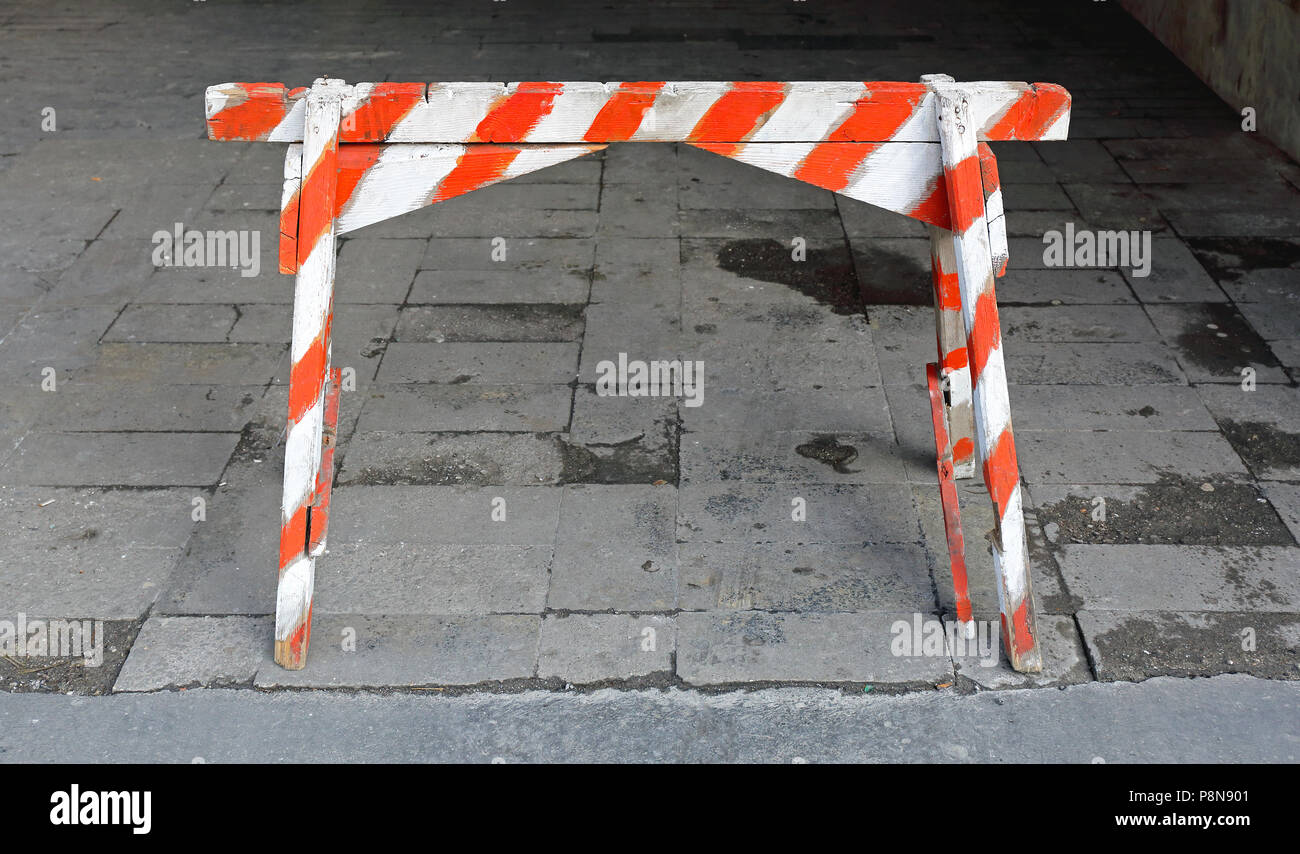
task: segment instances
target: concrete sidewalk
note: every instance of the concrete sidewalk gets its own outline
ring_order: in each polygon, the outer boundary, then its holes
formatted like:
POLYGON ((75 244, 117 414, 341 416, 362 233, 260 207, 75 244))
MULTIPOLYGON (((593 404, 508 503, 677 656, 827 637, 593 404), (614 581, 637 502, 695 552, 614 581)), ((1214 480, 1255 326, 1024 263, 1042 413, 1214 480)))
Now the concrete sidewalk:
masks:
POLYGON ((0 762, 221 763, 312 762, 376 763, 669 762, 821 763, 852 762, 927 763, 1295 763, 1300 760, 1300 685, 1232 675, 1203 680, 1156 678, 1141 684, 1079 685, 1060 691, 993 692, 956 699, 935 691, 894 697, 850 696, 822 689, 788 688, 709 695, 691 691, 599 691, 589 694, 535 691, 511 695, 432 696, 290 692, 269 693, 205 689, 96 698, 0 694, 0 762))
MULTIPOLYGON (((186 686, 450 687, 518 691, 582 686, 710 688, 794 685, 942 692, 1236 673, 1294 681, 1300 644, 1300 399, 1300 166, 1242 128, 1236 107, 1225 106, 1115 4, 912 3, 862 14, 852 3, 566 7, 515 1, 456 5, 324 3, 303 35, 293 6, 220 3, 9 3, 0 22, 0 373, 0 616, 107 620, 104 665, 0 658, 4 691, 143 692, 186 686), (627 144, 353 233, 340 248, 333 362, 356 380, 343 397, 330 552, 319 564, 310 666, 293 674, 270 663, 292 280, 275 272, 282 147, 204 141, 203 88, 231 80, 363 80, 916 79, 925 74, 1063 83, 1075 96, 1069 143, 997 145, 1010 233, 1011 269, 998 285, 1048 672, 1032 681, 967 655, 895 655, 896 624, 953 616, 923 376, 934 351, 927 241, 918 223, 685 146, 627 144), (704 403, 596 396, 596 363, 619 355, 703 361, 704 403), (1045 267, 1043 234, 1067 226, 1152 233, 1150 269, 1045 267), (152 235, 175 225, 259 234, 258 275, 220 267, 154 266, 152 235), (827 436, 857 452, 848 466, 826 459, 827 436), (806 501, 807 522, 790 521, 794 498, 806 501), (802 237, 808 260, 790 260, 791 240, 802 237)), ((969 480, 961 486, 976 618, 996 619, 986 490, 969 480)), ((250 690, 221 697, 276 703, 250 690)))

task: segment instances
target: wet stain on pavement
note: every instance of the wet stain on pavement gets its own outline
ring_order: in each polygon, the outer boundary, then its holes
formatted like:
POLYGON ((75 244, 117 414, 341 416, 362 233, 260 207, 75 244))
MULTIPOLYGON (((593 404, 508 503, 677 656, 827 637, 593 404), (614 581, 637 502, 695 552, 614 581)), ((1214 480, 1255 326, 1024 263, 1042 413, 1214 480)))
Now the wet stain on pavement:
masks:
POLYGON ((1176 336, 1175 343, 1181 356, 1205 370, 1217 375, 1237 374, 1242 367, 1253 365, 1279 368, 1280 364, 1265 341, 1236 309, 1227 304, 1201 304, 1184 330, 1176 336))
POLYGON ((851 259, 846 248, 824 249, 808 248, 805 261, 793 261, 790 246, 773 239, 741 239, 724 242, 718 253, 717 262, 720 268, 741 277, 786 285, 831 308, 833 312, 844 315, 861 314, 864 310, 859 293, 859 285, 851 259))
POLYGON ((1216 281, 1235 281, 1248 272, 1263 269, 1280 269, 1300 267, 1300 240, 1265 237, 1212 237, 1188 239, 1188 244, 1202 265, 1216 281))

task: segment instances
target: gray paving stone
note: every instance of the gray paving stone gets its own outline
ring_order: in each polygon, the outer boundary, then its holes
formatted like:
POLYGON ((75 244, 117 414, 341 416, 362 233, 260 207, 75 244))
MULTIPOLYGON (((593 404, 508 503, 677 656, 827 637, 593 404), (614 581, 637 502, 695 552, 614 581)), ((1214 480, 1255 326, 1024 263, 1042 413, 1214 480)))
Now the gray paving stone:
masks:
POLYGON ((402 308, 394 339, 405 343, 418 342, 510 341, 515 342, 570 341, 581 339, 583 330, 583 307, 574 305, 513 304, 509 305, 409 306, 402 308))
POLYGON ((822 450, 818 446, 826 438, 821 434, 801 433, 760 434, 729 432, 684 434, 681 443, 681 482, 699 484, 721 479, 754 483, 903 483, 906 476, 899 448, 890 435, 847 433, 834 437, 838 446, 850 445, 857 453, 856 457, 837 466, 818 457, 844 455, 846 451, 822 450), (797 449, 804 446, 809 456, 800 455, 797 449))
POLYGON ((236 433, 173 433, 161 432, 51 433, 30 434, 0 468, 0 481, 20 485, 63 486, 209 486, 215 484, 238 440, 236 433))
POLYGON ((870 326, 880 378, 885 386, 916 385, 923 389, 926 381, 925 364, 937 361, 937 350, 934 314, 932 309, 909 306, 872 306, 869 313, 870 326))
POLYGON ((351 239, 343 242, 338 254, 336 272, 335 299, 336 303, 373 303, 390 304, 403 302, 409 292, 418 267, 425 253, 427 241, 416 239, 351 239))
POLYGON ((48 305, 122 305, 135 299, 154 270, 152 260, 153 244, 147 239, 101 239, 93 241, 72 265, 59 276, 57 284, 46 300, 48 305))
POLYGON ((613 680, 625 680, 657 674, 671 673, 676 643, 676 626, 673 617, 651 615, 593 614, 561 616, 551 615, 542 620, 538 677, 563 679, 568 683, 581 685, 613 680))
POLYGON ((893 237, 927 237, 926 231, 923 223, 906 216, 842 196, 837 195, 835 199, 843 224, 845 234, 850 238, 893 237))
MULTIPOLYGON (((1007 660, 997 633, 984 628, 979 629, 983 637, 970 640, 961 638, 962 646, 954 648, 954 664, 958 676, 968 678, 983 689, 998 689, 1053 686, 1060 687, 1090 682, 1093 678, 1079 633, 1071 616, 1039 614, 1037 637, 1043 659, 1043 673, 1025 674, 1014 671, 1007 660), (996 638, 993 655, 981 655, 980 639, 996 638), (985 662, 996 662, 990 666, 985 662)), ((945 621, 945 626, 952 625, 951 621, 945 621)))
POLYGON ((494 235, 485 232, 470 238, 440 237, 430 240, 420 265, 421 269, 446 271, 461 270, 496 271, 507 270, 528 271, 539 275, 571 273, 591 270, 594 262, 596 241, 592 239, 546 238, 519 238, 506 236, 503 243, 494 243, 494 235), (494 250, 499 248, 504 249, 504 256, 499 261, 494 250))
POLYGON ((1275 179, 1246 185, 1224 184, 1211 187, 1201 186, 1188 182, 1177 182, 1150 184, 1143 187, 1144 192, 1158 203, 1163 211, 1194 211, 1205 214, 1221 212, 1238 212, 1251 213, 1274 210, 1294 216, 1295 193, 1284 181, 1275 179))
POLYGON ((413 304, 469 304, 482 303, 505 304, 538 303, 584 303, 590 286, 587 273, 576 269, 536 274, 510 269, 506 270, 420 270, 411 287, 409 301, 413 304))
MULTIPOLYGON (((1034 143, 1032 147, 1046 165, 1054 180, 1065 182, 1125 182, 1129 177, 1116 161, 1113 155, 1100 140, 1072 139, 1062 143, 1034 143)), ((1013 175, 1019 173, 1018 163, 1014 166, 1007 165, 1013 175)), ((1002 167, 1001 152, 995 148, 995 154, 999 154, 999 165, 1002 167)), ((1016 177, 1016 181, 1028 181, 1028 177, 1016 177)), ((1012 148, 1014 143, 1009 143, 1001 148, 1012 148)))
POLYGON ((573 442, 610 447, 632 443, 647 443, 651 446, 662 446, 670 433, 677 431, 678 399, 668 396, 625 396, 597 394, 593 386, 581 385, 575 390, 572 422, 570 428, 570 438, 573 442))
POLYGON ((856 310, 860 301, 858 282, 853 271, 853 261, 841 238, 805 238, 806 258, 794 260, 791 240, 760 238, 732 240, 690 238, 681 240, 681 274, 683 311, 689 318, 696 313, 710 313, 719 304, 743 303, 750 304, 782 303, 809 307, 817 303, 856 310))
POLYGON ((199 385, 133 386, 111 386, 72 382, 60 386, 56 393, 35 395, 34 400, 39 404, 35 423, 56 430, 81 431, 238 431, 250 419, 264 393, 263 386, 203 386, 199 385))
POLYGON ((195 526, 193 537, 180 555, 157 600, 156 613, 182 615, 220 614, 235 615, 274 615, 279 550, 283 457, 283 448, 276 454, 245 465, 250 471, 226 475, 229 482, 207 498, 206 518, 195 526))
MULTIPOLYGON (((1189 238, 1208 236, 1214 237, 1227 236, 1259 237, 1263 236, 1290 237, 1300 232, 1300 216, 1294 212, 1294 201, 1288 206, 1281 202, 1282 207, 1271 210, 1241 211, 1207 211, 1191 207, 1182 210, 1162 208, 1167 219, 1181 236, 1189 238)), ((1185 199, 1184 204, 1191 204, 1193 200, 1185 199)))
POLYGON ((565 460, 560 446, 553 436, 541 434, 495 433, 428 433, 366 432, 355 434, 343 449, 341 467, 336 457, 336 482, 341 485, 529 485, 558 483, 564 475, 565 460))
POLYGON ((886 390, 898 451, 908 481, 926 483, 936 482, 936 452, 928 390, 920 385, 908 386, 887 386, 886 390))
POLYGON ((426 220, 433 233, 441 237, 477 237, 488 235, 510 238, 580 238, 595 235, 598 217, 593 203, 589 209, 576 207, 586 203, 575 196, 572 188, 579 185, 519 185, 518 189, 530 189, 551 186, 566 188, 555 193, 555 203, 575 206, 556 209, 512 206, 509 202, 502 201, 491 207, 466 204, 475 194, 454 198, 428 209, 426 220))
POLYGON ((1122 272, 1140 300, 1146 303, 1175 302, 1221 302, 1226 300, 1226 296, 1204 269, 1182 240, 1172 239, 1155 239, 1151 243, 1150 271, 1146 277, 1137 276, 1131 268, 1125 268, 1122 272))
POLYGON ((1259 302, 1281 304, 1293 304, 1300 301, 1297 289, 1300 284, 1300 261, 1286 258, 1300 253, 1300 241, 1295 240, 1223 238, 1193 240, 1195 256, 1237 304, 1259 302))
MULTIPOLYGON (((513 211, 517 213, 536 211, 552 212, 564 210, 577 210, 594 211, 598 209, 599 189, 595 184, 555 183, 528 182, 524 183, 502 182, 435 205, 433 210, 456 210, 462 213, 489 211, 513 211)), ((482 231, 472 236, 481 236, 482 231)))
POLYGON ((552 609, 587 611, 669 611, 675 607, 677 554, 674 532, 677 503, 676 490, 668 486, 610 485, 585 485, 566 487, 562 503, 547 606, 552 609))
POLYGON ((1230 444, 1219 434, 1206 432, 1160 432, 1112 430, 1099 432, 1077 431, 1026 431, 1018 434, 1016 443, 1022 475, 1029 483, 1148 483, 1156 481, 1165 473, 1200 479, 1219 475, 1242 476, 1249 474, 1230 444))
POLYGON ((257 687, 361 687, 471 685, 534 677, 536 665, 540 617, 515 615, 449 616, 398 615, 378 616, 357 615, 322 615, 313 621, 310 667, 292 672, 268 662, 259 669, 253 684, 257 687), (344 638, 355 636, 355 651, 343 650, 344 638))
POLYGON ((362 543, 383 546, 395 544, 500 546, 549 545, 554 544, 562 490, 550 487, 343 486, 334 490, 330 534, 330 544, 362 543), (493 509, 503 508, 505 519, 493 518, 493 509))
POLYGON ((892 304, 933 305, 932 270, 929 239, 919 238, 874 238, 867 241, 852 238, 853 260, 864 301, 867 305, 892 304))
POLYGON ((1135 613, 1122 611, 1086 610, 1077 615, 1100 681, 1138 681, 1157 676, 1212 676, 1224 673, 1245 673, 1271 679, 1300 679, 1296 661, 1300 646, 1300 617, 1292 613, 1217 613, 1164 611, 1135 613))
POLYGON ((911 543, 919 541, 919 527, 907 486, 895 485, 719 483, 706 481, 681 488, 678 538, 684 542, 762 542, 830 544, 911 543), (802 511, 803 519, 795 520, 795 509, 802 511), (795 507, 795 498, 803 499, 801 506, 795 507))
POLYGON ((1135 612, 1164 611, 1275 612, 1294 613, 1300 609, 1300 547, 1224 547, 1157 545, 1067 545, 1062 548, 1061 569, 1072 593, 1081 598, 1083 609, 1135 612))
POLYGON ((936 656, 896 656, 891 653, 892 627, 899 620, 911 623, 912 613, 858 613, 802 614, 735 611, 731 612, 685 612, 678 616, 677 674, 690 685, 711 685, 750 682, 798 682, 939 683, 952 681, 952 662, 946 653, 936 656))
MULTIPOLYGON (((678 168, 678 149, 682 149, 690 155, 705 153, 675 144, 631 142, 606 148, 602 180, 604 184, 619 183, 643 183, 652 175, 675 175, 678 168)), ((713 158, 726 165, 741 165, 721 158, 713 158)))
POLYGON ((826 432, 864 432, 870 435, 887 435, 891 432, 890 414, 883 387, 855 389, 803 389, 778 392, 751 392, 741 389, 724 389, 711 392, 698 407, 683 406, 679 408, 684 429, 690 432, 732 431, 739 432, 819 431, 826 432))
MULTIPOLYGON (((752 166, 686 144, 675 144, 676 155, 675 161, 680 183, 707 183, 716 184, 739 183, 756 180, 763 176, 772 181, 778 181, 778 176, 752 166)), ((614 146, 610 148, 611 158, 618 156, 615 152, 623 146, 614 146)), ((659 164, 648 161, 652 168, 659 164)))
POLYGON ((56 385, 69 379, 76 371, 94 363, 101 351, 94 344, 113 322, 121 307, 112 306, 85 306, 70 308, 42 308, 23 314, 16 326, 6 330, 0 345, 0 368, 7 376, 39 386, 45 377, 44 367, 55 368, 56 385))
POLYGON ((744 179, 733 182, 698 182, 686 177, 679 185, 680 206, 684 209, 722 210, 727 209, 834 209, 834 199, 829 191, 764 170, 753 169, 744 179))
POLYGON ((601 189, 598 234, 602 239, 606 237, 623 237, 658 238, 676 236, 678 232, 678 193, 676 185, 623 183, 605 184, 601 189))
MULTIPOLYGON (((580 383, 594 384, 598 377, 597 367, 605 360, 617 365, 620 353, 626 353, 629 360, 651 361, 684 358, 701 359, 699 355, 691 356, 683 351, 680 333, 680 324, 675 310, 662 309, 646 310, 641 306, 611 303, 589 305, 586 310, 586 324, 578 376, 580 383)), ((704 383, 706 390, 710 384, 706 377, 704 383)))
MULTIPOLYGON (((65 197, 44 187, 35 187, 36 198, 26 189, 0 193, 0 209, 11 234, 41 235, 46 239, 58 237, 88 241, 100 237, 105 228, 118 213, 118 206, 108 201, 84 201, 76 205, 62 204, 65 197)), ((12 181, 0 181, 0 187, 10 186, 12 181)))
POLYGON ((1238 311, 1230 306, 1212 303, 1187 303, 1147 306, 1148 315, 1166 341, 1174 347, 1190 380, 1194 382, 1242 382, 1242 367, 1253 367, 1258 383, 1288 382, 1287 378, 1267 344, 1238 311))
POLYGON ((463 382, 497 384, 526 383, 568 383, 577 375, 579 345, 570 342, 560 343, 474 342, 470 343, 393 343, 388 345, 377 379, 384 382, 463 382))
POLYGON ((1300 412, 1300 393, 1293 387, 1266 385, 1256 386, 1255 391, 1246 391, 1239 387, 1227 385, 1205 385, 1197 388, 1197 392, 1218 421, 1226 437, 1257 478, 1271 480, 1300 480, 1300 436, 1294 428, 1296 412, 1300 412))
POLYGON ((569 422, 573 391, 568 386, 535 384, 498 385, 474 384, 402 384, 384 383, 370 386, 366 392, 358 429, 362 431, 443 431, 543 432, 564 430, 569 422))
POLYGON ((706 388, 763 391, 827 388, 855 389, 881 385, 880 369, 873 344, 875 323, 868 324, 860 315, 837 315, 818 305, 717 304, 707 311, 701 310, 683 318, 682 357, 705 362, 706 388))
POLYGON ((200 686, 207 687, 250 684, 259 667, 265 665, 270 657, 274 636, 274 620, 268 617, 223 616, 219 617, 166 617, 152 616, 143 624, 113 687, 114 692, 136 692, 200 686))
MULTIPOLYGON (((282 181, 265 181, 260 183, 255 182, 235 184, 225 183, 215 188, 207 198, 203 206, 204 210, 221 213, 239 211, 262 211, 280 213, 281 201, 282 181)), ((275 171, 280 172, 283 168, 282 160, 275 171)), ((262 147, 250 145, 250 149, 262 147)))
POLYGON ((1066 391, 1059 385, 1017 385, 1011 395, 1016 432, 1035 430, 1138 430, 1161 431, 1213 431, 1218 428, 1195 388, 1180 386, 1075 386, 1066 391))
POLYGON ((1290 530, 1293 536, 1300 542, 1300 484, 1270 483, 1261 484, 1261 488, 1271 504, 1277 511, 1280 517, 1290 530))
POLYGON ((1187 376, 1171 350, 1158 343, 1042 343, 1019 341, 1006 347, 1008 382, 1012 384, 1058 384, 1063 386, 1096 385, 1115 387, 1164 384, 1187 385, 1187 376))
POLYGON ((1158 336, 1142 307, 1133 305, 1106 305, 1072 306, 1063 305, 1046 307, 1027 307, 1009 306, 999 311, 1003 334, 1009 348, 1025 341, 1043 343, 1082 343, 1143 342, 1152 340, 1158 336))
POLYGON ((1238 308, 1258 333, 1266 340, 1289 339, 1300 338, 1300 322, 1296 318, 1295 313, 1298 306, 1300 294, 1294 294, 1287 297, 1239 304, 1238 308))
POLYGON ((181 305, 133 304, 126 307, 102 338, 106 341, 125 342, 224 342, 238 318, 237 308, 227 305, 181 305))
POLYGON ((288 342, 280 344, 220 343, 104 343, 95 349, 96 360, 73 377, 79 382, 148 387, 176 384, 242 386, 270 381, 279 366, 284 365, 287 374, 288 342))
POLYGON ((729 208, 725 209, 682 209, 679 214, 680 233, 683 237, 702 238, 763 238, 776 240, 787 245, 793 237, 801 236, 810 240, 814 238, 834 238, 843 234, 843 228, 834 209, 783 209, 729 208))
MULTIPOLYGON (((997 619, 999 614, 998 583, 992 559, 990 537, 994 526, 992 505, 985 487, 977 475, 977 479, 957 481, 964 539, 969 594, 976 619, 997 619)), ((948 617, 956 614, 955 594, 938 485, 933 477, 929 483, 913 486, 912 490, 926 547, 933 561, 934 586, 940 605, 948 617)), ((1073 602, 1063 588, 1056 561, 1048 551, 1037 528, 1037 518, 1027 495, 1023 492, 1031 583, 1040 614, 1073 613, 1073 602)))
POLYGON ((186 489, 112 490, 0 486, 0 517, 7 535, 0 542, 0 599, 6 611, 92 619, 136 619, 149 609, 192 531, 191 500, 201 492, 186 489))
MULTIPOLYGON (((1062 187, 1084 219, 1101 227, 1117 230, 1140 230, 1153 229, 1166 225, 1159 206, 1143 189, 1131 183, 1082 182, 1078 183, 1065 182, 1062 187)), ((1013 261, 1017 254, 1013 251, 1012 255, 1013 261)))
POLYGON ((679 603, 684 610, 749 610, 811 612, 929 610, 935 605, 926 552, 916 545, 887 545, 859 543, 772 542, 750 543, 691 541, 680 546, 679 603))
POLYGON ((317 565, 314 606, 316 615, 331 614, 414 614, 469 615, 499 613, 542 613, 553 553, 550 545, 508 545, 415 543, 411 542, 380 544, 369 538, 363 542, 346 541, 331 531, 331 547, 317 565))
POLYGON ((1017 270, 997 280, 996 293, 1000 307, 1020 304, 1107 304, 1136 302, 1127 283, 1120 273, 1108 270, 1017 270))
POLYGON ((145 181, 124 192, 117 203, 121 205, 119 213, 105 229, 102 235, 105 239, 116 240, 151 239, 155 231, 171 231, 177 222, 183 223, 187 229, 197 220, 215 186, 215 181, 180 185, 145 181))
POLYGON ((999 175, 1005 204, 1010 211, 1019 208, 1038 210, 1055 210, 1074 211, 1075 207, 1071 199, 1064 191, 1061 185, 1054 182, 1022 182, 1009 180, 1015 173, 1013 169, 1008 175, 999 175))

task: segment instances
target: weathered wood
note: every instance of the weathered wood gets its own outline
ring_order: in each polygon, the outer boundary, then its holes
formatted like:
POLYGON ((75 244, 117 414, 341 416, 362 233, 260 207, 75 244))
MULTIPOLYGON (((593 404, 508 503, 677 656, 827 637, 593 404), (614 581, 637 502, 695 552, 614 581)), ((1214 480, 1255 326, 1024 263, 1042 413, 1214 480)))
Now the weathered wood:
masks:
POLYGON ((969 595, 967 570, 964 551, 964 538, 960 517, 959 499, 955 486, 951 442, 945 426, 946 417, 938 364, 931 363, 926 365, 927 383, 931 406, 931 417, 936 446, 937 470, 946 538, 954 587, 955 604, 962 637, 973 637, 975 628, 969 595))
POLYGON ((963 319, 954 234, 945 225, 942 229, 932 226, 928 229, 930 242, 936 326, 936 336, 940 374, 946 385, 945 417, 953 449, 954 477, 958 479, 972 478, 975 473, 975 451, 971 377, 967 349, 967 338, 963 319))
MULTIPOLYGON (((672 82, 612 83, 584 82, 456 83, 360 83, 345 90, 340 142, 501 143, 601 143, 631 140, 716 143, 763 142, 937 142, 934 95, 920 82, 840 82, 672 82)), ((1068 127, 1070 96, 1061 86, 1041 83, 979 82, 963 84, 980 140, 1064 140, 1068 127)), ((217 140, 302 141, 305 90, 266 83, 230 83, 208 88, 206 98, 209 138, 217 140)))
POLYGON ((281 523, 280 573, 277 591, 275 660, 286 669, 301 669, 305 664, 310 637, 314 582, 311 517, 323 461, 327 381, 329 377, 336 234, 334 213, 337 179, 338 132, 341 106, 340 88, 335 81, 318 81, 309 95, 297 237, 298 269, 295 288, 281 523))
POLYGON ((957 260, 957 268, 971 373, 977 446, 995 515, 995 527, 992 533, 992 555, 997 576, 1004 645, 1014 670, 1037 673, 1043 667, 1029 572, 1022 500, 994 284, 995 279, 974 121, 970 109, 970 98, 964 84, 931 83, 938 99, 938 119, 957 260))
POLYGON ((423 144, 355 144, 341 147, 339 157, 339 190, 336 200, 337 228, 341 234, 478 189, 601 150, 604 145, 573 145, 563 146, 479 144, 475 145, 423 144))

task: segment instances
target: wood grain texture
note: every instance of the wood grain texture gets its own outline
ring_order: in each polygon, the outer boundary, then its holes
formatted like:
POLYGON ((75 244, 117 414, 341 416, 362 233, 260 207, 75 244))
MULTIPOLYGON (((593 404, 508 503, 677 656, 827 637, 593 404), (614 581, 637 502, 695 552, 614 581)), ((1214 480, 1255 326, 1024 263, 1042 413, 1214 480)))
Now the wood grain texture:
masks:
MULTIPOLYGON (((343 96, 340 142, 503 143, 564 143, 638 141, 723 143, 758 142, 937 142, 934 96, 922 82, 541 82, 360 83, 349 87, 343 96)), ((971 116, 984 140, 1053 140, 1067 137, 1070 94, 1056 84, 1007 82, 962 83, 971 116)), ((271 83, 230 83, 209 87, 205 97, 209 138, 216 140, 302 141, 305 91, 271 83)))

